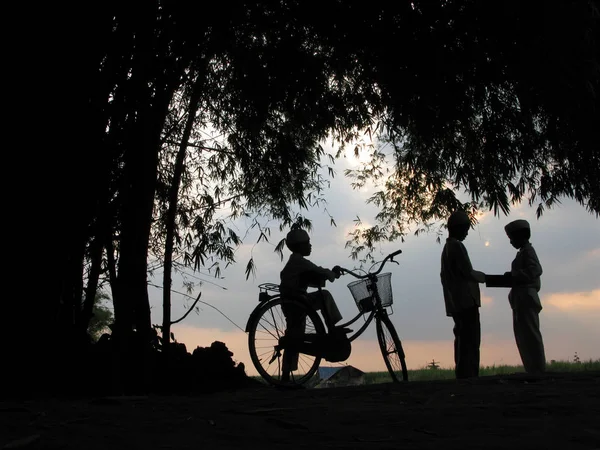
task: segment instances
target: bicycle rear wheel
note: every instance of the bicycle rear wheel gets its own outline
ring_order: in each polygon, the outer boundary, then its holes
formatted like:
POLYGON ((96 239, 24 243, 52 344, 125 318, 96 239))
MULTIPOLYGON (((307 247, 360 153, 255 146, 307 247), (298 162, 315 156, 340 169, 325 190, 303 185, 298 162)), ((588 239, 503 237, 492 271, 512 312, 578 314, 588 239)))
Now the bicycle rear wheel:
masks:
POLYGON ((284 299, 280 297, 269 301, 260 306, 248 328, 248 334, 249 350, 252 362, 261 376, 270 384, 289 387, 301 386, 312 378, 319 366, 321 359, 320 351, 316 351, 311 354, 306 354, 291 348, 286 349, 285 336, 295 339, 316 340, 325 336, 325 328, 321 319, 317 312, 303 303, 284 299))
POLYGON ((386 313, 382 315, 378 315, 376 321, 376 328, 379 345, 387 368, 394 382, 408 381, 408 375, 405 360, 405 355, 399 338, 395 328, 386 313))

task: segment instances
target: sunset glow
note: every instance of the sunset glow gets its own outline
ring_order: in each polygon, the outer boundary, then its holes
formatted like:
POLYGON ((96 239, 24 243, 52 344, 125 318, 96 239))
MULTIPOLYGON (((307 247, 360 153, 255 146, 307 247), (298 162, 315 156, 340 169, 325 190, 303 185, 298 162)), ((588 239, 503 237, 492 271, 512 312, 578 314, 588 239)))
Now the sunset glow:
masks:
POLYGON ((600 311, 600 289, 589 292, 561 293, 555 293, 550 295, 544 299, 545 303, 564 311, 571 311, 575 310, 580 311, 600 311))
MULTIPOLYGON (((173 327, 177 341, 185 344, 190 354, 197 346, 208 347, 214 341, 224 342, 232 353, 234 361, 244 363, 246 372, 249 376, 256 376, 257 372, 250 359, 248 348, 247 335, 241 331, 224 331, 216 329, 204 329, 181 325, 177 325, 173 327)), ((454 368, 452 330, 448 329, 448 340, 417 341, 411 340, 403 340, 402 344, 405 352, 408 369, 421 369, 434 359, 443 368, 454 368)), ((481 366, 518 365, 522 364, 513 338, 498 339, 483 332, 481 346, 481 366)), ((352 353, 349 359, 342 363, 329 363, 323 360, 322 365, 332 365, 347 364, 352 365, 366 372, 386 371, 377 340, 359 339, 352 343, 352 353)), ((593 343, 587 348, 579 347, 575 349, 563 340, 550 338, 546 340, 547 352, 547 359, 568 359, 576 350, 582 355, 593 355, 593 343)))

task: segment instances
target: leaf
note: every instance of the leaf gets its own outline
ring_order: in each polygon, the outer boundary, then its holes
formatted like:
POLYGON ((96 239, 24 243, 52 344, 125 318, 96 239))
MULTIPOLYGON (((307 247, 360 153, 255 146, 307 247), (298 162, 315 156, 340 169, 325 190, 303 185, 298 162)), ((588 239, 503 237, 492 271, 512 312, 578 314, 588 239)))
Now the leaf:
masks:
POLYGON ((251 274, 254 278, 256 269, 254 262, 252 257, 248 262, 245 270, 246 278, 247 281, 251 274))
POLYGON ((281 239, 276 246, 274 250, 280 257, 280 260, 283 260, 283 249, 285 245, 285 239, 281 239))

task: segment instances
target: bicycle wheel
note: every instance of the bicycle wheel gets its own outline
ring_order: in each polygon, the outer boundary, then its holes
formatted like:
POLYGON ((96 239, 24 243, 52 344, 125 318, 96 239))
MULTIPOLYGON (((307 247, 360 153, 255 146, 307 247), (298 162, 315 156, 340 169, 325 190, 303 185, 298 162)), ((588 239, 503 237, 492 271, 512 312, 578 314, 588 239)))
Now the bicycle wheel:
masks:
POLYGON ((326 335, 325 328, 321 319, 317 312, 301 302, 285 300, 280 297, 269 301, 260 306, 248 329, 249 351, 253 364, 261 376, 270 384, 289 387, 300 386, 310 380, 318 369, 321 359, 319 350, 313 354, 306 354, 291 348, 287 349, 282 339, 285 335, 294 338, 300 337, 306 340, 316 340, 326 335))
POLYGON ((399 338, 395 328, 386 314, 377 316, 376 324, 376 328, 379 345, 387 368, 394 382, 408 381, 408 375, 405 360, 405 355, 399 338))

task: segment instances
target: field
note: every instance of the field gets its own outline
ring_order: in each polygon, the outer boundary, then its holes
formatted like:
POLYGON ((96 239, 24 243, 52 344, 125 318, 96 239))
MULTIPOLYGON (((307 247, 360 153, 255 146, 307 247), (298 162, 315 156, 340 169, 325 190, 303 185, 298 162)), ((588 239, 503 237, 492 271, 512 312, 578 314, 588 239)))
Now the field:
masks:
MULTIPOLYGON (((600 359, 595 360, 591 360, 575 362, 567 361, 553 361, 547 364, 547 370, 550 372, 559 372, 563 373, 567 372, 600 371, 600 359)), ((417 370, 408 370, 409 381, 421 381, 448 380, 455 379, 454 370, 449 368, 424 368, 417 370)), ((522 366, 514 366, 500 365, 498 366, 485 366, 480 369, 480 376, 484 376, 505 375, 525 372, 522 366)), ((370 372, 365 374, 365 380, 366 384, 386 383, 390 381, 388 372, 370 372)))
MULTIPOLYGON (((593 360, 592 359, 585 361, 553 361, 547 364, 547 371, 552 372, 568 373, 572 372, 600 371, 600 359, 593 360)), ((408 375, 409 381, 424 381, 447 380, 455 379, 454 369, 448 368, 424 368, 414 370, 408 370, 408 375)), ((486 366, 480 368, 480 377, 506 375, 524 373, 524 368, 520 366, 498 365, 500 366, 486 366)), ((365 384, 369 384, 390 383, 390 377, 388 372, 366 372, 364 378, 365 384)), ((256 376, 252 378, 263 383, 262 377, 256 376)))

